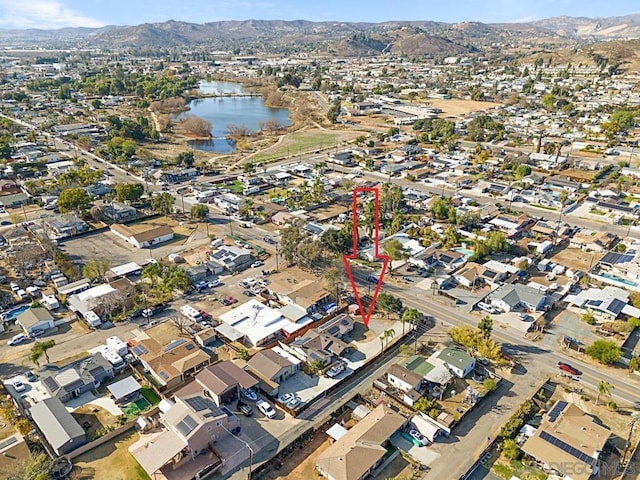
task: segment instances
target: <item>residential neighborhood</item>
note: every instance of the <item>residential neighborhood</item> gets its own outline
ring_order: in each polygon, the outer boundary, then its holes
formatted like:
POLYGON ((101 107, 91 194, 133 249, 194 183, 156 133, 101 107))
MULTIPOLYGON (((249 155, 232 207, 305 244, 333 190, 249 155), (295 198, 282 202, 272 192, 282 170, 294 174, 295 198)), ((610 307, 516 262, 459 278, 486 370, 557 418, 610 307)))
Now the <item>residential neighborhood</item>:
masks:
POLYGON ((640 96, 636 32, 633 14, 624 25, 609 18, 594 30, 601 37, 583 36, 585 18, 511 23, 354 23, 261 21, 230 33, 230 24, 173 22, 77 31, 33 29, 9 36, 0 19, 0 289, 0 478, 226 479, 445 480, 632 480, 640 473, 640 342, 640 96))

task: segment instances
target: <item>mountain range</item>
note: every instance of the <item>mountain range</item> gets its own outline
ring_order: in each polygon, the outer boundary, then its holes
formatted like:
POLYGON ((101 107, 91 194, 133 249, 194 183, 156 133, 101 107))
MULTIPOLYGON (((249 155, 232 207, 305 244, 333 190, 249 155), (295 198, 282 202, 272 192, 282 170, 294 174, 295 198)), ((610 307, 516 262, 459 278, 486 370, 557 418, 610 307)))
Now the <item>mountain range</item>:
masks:
POLYGON ((216 50, 227 50, 284 53, 306 52, 350 56, 374 55, 388 52, 405 55, 445 56, 469 53, 498 45, 547 45, 578 44, 598 41, 640 38, 640 14, 619 17, 597 18, 557 17, 524 23, 485 24, 477 22, 449 23, 426 21, 393 21, 381 23, 329 22, 261 20, 225 21, 198 24, 171 20, 160 23, 148 23, 132 26, 110 26, 99 28, 68 28, 56 30, 0 30, 0 47, 39 48, 45 46, 51 48, 190 48, 205 47, 216 50))

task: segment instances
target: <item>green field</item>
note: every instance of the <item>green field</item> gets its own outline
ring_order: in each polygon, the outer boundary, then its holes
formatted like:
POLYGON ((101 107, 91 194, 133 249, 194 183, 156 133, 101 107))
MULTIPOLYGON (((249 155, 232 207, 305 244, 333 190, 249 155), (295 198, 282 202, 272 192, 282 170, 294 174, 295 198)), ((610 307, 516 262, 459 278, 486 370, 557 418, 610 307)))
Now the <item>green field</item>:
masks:
POLYGON ((289 135, 278 145, 270 148, 263 152, 258 153, 249 159, 252 163, 259 163, 268 162, 289 156, 312 152, 321 149, 330 147, 335 145, 339 142, 356 137, 359 134, 355 132, 337 132, 323 131, 315 130, 317 131, 300 132, 289 135))

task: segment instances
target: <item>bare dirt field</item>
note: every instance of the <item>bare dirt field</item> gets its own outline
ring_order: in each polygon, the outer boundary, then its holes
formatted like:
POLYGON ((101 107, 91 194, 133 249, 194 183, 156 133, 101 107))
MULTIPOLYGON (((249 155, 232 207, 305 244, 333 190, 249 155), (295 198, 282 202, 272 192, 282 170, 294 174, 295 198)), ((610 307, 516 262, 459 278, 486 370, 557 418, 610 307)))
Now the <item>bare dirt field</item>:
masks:
POLYGON ((91 480, 97 478, 109 478, 109 480, 149 480, 148 476, 128 451, 128 447, 138 440, 139 436, 134 430, 123 434, 104 444, 81 455, 74 460, 74 468, 71 475, 71 480, 91 480))
POLYGON ((101 429, 115 422, 116 418, 104 409, 97 406, 88 404, 81 407, 75 410, 72 415, 80 425, 84 428, 87 435, 87 439, 90 441, 96 438, 96 432, 101 429))
POLYGON ((499 103, 476 101, 459 99, 451 99, 449 100, 429 100, 426 102, 429 107, 438 108, 442 110, 440 116, 447 117, 460 117, 473 112, 484 111, 501 106, 499 103))
POLYGON ((558 172, 563 176, 569 177, 576 180, 580 180, 584 182, 591 182, 598 173, 597 171, 590 171, 575 169, 569 169, 558 172))
POLYGON ((331 441, 324 433, 320 432, 314 436, 311 442, 302 449, 297 449, 291 455, 287 456, 280 470, 273 470, 266 475, 265 480, 274 480, 286 478, 288 480, 307 480, 318 477, 315 471, 315 460, 317 456, 331 445, 331 441))
POLYGON ((603 253, 587 252, 577 249, 569 248, 565 248, 552 257, 551 260, 555 263, 567 266, 570 270, 574 271, 579 270, 585 272, 589 270, 603 255, 603 253))

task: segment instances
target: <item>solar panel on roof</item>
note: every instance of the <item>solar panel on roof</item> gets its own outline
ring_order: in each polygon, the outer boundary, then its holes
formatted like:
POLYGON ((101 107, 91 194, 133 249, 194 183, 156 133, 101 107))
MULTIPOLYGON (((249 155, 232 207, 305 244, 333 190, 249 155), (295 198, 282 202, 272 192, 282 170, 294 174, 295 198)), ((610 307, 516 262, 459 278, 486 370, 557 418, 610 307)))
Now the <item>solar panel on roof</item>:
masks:
POLYGON ((594 459, 590 456, 580 451, 554 436, 543 430, 540 434, 540 438, 557 447, 574 457, 592 466, 594 459))
POLYGON ((158 374, 165 380, 167 380, 169 377, 169 375, 164 371, 162 371, 158 374))
POLYGON ((608 310, 616 314, 619 314, 626 305, 626 302, 619 299, 613 299, 609 306, 608 310))
POLYGON ((197 412, 204 410, 208 408, 209 408, 208 402, 204 399, 200 397, 191 397, 193 398, 189 398, 185 399, 186 403, 197 412))
POLYGON ((144 354, 148 353, 148 350, 142 345, 137 345, 132 348, 132 353, 138 356, 144 355, 144 354))
POLYGON ((0 442, 0 450, 1 450, 12 444, 17 443, 18 439, 15 437, 11 437, 7 439, 0 442))
POLYGON ((43 381, 43 382, 48 390, 53 391, 54 391, 59 388, 59 386, 53 377, 46 377, 43 381))
POLYGON ((558 401, 551 410, 548 415, 550 422, 554 422, 567 406, 569 402, 563 401, 558 401))
POLYGON ((168 344, 168 345, 163 348, 163 352, 167 352, 183 344, 188 340, 185 339, 176 339, 178 340, 174 340, 168 344))
POLYGON ((186 347, 184 347, 188 350, 191 350, 195 348, 195 346, 194 345, 190 343, 191 344, 186 345, 186 347))

